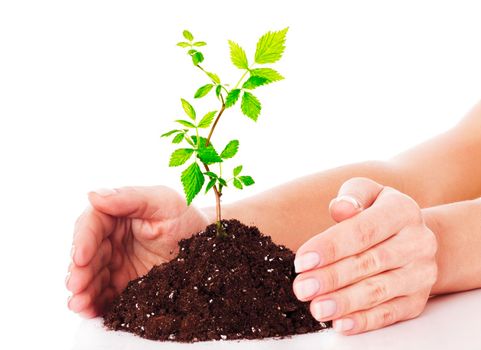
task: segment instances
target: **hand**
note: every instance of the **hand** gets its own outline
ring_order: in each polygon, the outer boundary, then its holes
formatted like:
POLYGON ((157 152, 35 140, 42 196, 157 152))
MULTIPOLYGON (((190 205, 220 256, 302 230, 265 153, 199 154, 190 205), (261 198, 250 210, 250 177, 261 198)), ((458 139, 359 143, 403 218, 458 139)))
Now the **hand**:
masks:
POLYGON ((295 260, 296 271, 300 273, 295 280, 293 286, 297 298, 303 301, 311 301, 310 308, 312 315, 319 321, 333 320, 333 326, 336 331, 349 335, 376 329, 418 316, 424 308, 437 275, 437 267, 435 259, 437 243, 433 232, 425 225, 421 211, 414 200, 392 188, 382 186, 368 179, 362 178, 353 178, 343 184, 336 199, 331 202, 330 209, 332 218, 339 223, 313 237, 298 249, 295 260))
POLYGON ((192 206, 187 207, 184 198, 170 188, 158 186, 159 187, 126 187, 113 190, 101 190, 89 193, 89 200, 91 204, 78 219, 75 226, 72 251, 72 260, 66 282, 67 289, 73 293, 68 302, 68 308, 86 317, 94 317, 101 314, 104 306, 108 304, 114 296, 121 292, 129 281, 147 273, 153 266, 166 262, 175 257, 178 250, 178 241, 204 229, 208 223, 207 217, 200 211, 192 206))

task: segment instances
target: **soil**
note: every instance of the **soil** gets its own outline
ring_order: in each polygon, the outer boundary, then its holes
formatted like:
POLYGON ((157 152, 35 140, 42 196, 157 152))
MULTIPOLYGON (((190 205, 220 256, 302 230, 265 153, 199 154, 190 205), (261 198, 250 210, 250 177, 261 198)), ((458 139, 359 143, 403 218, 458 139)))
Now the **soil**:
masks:
POLYGON ((320 323, 311 316, 308 303, 298 301, 292 291, 292 283, 296 275, 293 267, 294 253, 286 247, 274 244, 269 236, 262 235, 256 227, 247 227, 236 220, 222 221, 227 237, 217 237, 215 225, 210 225, 203 231, 179 242, 179 254, 174 260, 152 268, 146 275, 130 282, 124 291, 117 297, 104 317, 104 324, 109 329, 127 331, 148 339, 187 342, 234 339, 256 339, 270 337, 280 337, 317 331, 330 327, 329 323, 320 323))

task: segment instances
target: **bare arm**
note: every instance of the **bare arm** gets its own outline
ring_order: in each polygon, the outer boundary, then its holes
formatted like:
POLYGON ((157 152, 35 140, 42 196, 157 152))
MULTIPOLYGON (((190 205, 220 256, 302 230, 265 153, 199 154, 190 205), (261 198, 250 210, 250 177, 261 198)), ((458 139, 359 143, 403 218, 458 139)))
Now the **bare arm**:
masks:
MULTIPOLYGON (((446 203, 476 198, 481 195, 481 104, 480 102, 459 124, 447 132, 413 148, 385 162, 367 162, 349 165, 307 176, 274 188, 253 197, 224 206, 224 218, 237 218, 248 224, 255 224, 265 233, 271 235, 275 241, 282 243, 295 250, 304 242, 317 233, 321 232, 334 223, 326 209, 331 199, 335 197, 341 184, 352 177, 366 177, 407 194, 417 201, 421 207, 429 207, 446 203)), ((208 216, 212 217, 212 209, 207 209, 208 216)))

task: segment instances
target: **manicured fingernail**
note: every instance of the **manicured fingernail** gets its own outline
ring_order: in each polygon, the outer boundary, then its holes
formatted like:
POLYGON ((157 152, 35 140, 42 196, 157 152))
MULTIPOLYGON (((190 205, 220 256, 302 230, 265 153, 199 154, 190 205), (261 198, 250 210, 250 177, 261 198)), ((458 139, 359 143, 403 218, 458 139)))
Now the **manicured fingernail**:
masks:
POLYGON ((72 295, 69 295, 67 301, 67 306, 70 310, 70 302, 72 298, 72 295))
POLYGON ((298 299, 306 299, 316 294, 318 291, 320 287, 319 281, 313 278, 309 278, 296 282, 294 286, 294 291, 298 299))
POLYGON ((75 251, 75 245, 72 245, 70 253, 70 256, 72 260, 74 259, 75 251))
POLYGON ((335 320, 333 326, 333 327, 336 332, 345 332, 353 329, 354 327, 354 322, 353 320, 349 318, 346 318, 344 319, 335 320))
POLYGON ((325 300, 318 302, 314 303, 313 308, 313 315, 317 320, 321 320, 331 316, 336 312, 337 306, 335 301, 333 300, 325 300))
POLYGON ((93 192, 100 196, 105 197, 112 195, 117 193, 117 191, 113 189, 105 188, 102 188, 98 189, 93 191, 93 192))
POLYGON ((65 280, 65 285, 68 289, 68 283, 70 279, 71 272, 69 271, 68 270, 65 280))
POLYGON ((331 201, 330 205, 331 207, 334 203, 345 202, 346 202, 350 204, 356 209, 362 209, 362 205, 358 199, 350 195, 341 195, 331 201))
POLYGON ((320 264, 321 260, 319 254, 315 252, 308 252, 296 257, 294 263, 296 273, 299 273, 313 268, 320 264))

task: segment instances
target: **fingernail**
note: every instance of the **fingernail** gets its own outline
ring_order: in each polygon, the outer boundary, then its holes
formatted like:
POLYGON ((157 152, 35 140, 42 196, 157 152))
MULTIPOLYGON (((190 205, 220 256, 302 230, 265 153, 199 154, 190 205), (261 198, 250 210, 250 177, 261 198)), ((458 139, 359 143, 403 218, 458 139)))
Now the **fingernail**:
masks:
POLYGON ((102 188, 92 191, 93 192, 100 196, 105 197, 112 195, 117 193, 117 191, 113 189, 105 188, 102 188))
POLYGON ((318 302, 313 305, 313 316, 318 320, 324 319, 331 316, 336 312, 337 306, 335 301, 333 300, 324 300, 319 302, 318 302))
POLYGON ((75 245, 72 245, 70 253, 70 256, 72 260, 74 259, 75 251, 75 245))
POLYGON ((309 278, 297 282, 295 283, 294 288, 295 293, 299 300, 300 299, 306 299, 316 294, 318 291, 320 287, 319 281, 313 278, 309 278))
POLYGON ((354 328, 354 322, 353 320, 349 318, 346 318, 344 319, 335 320, 334 322, 333 327, 336 332, 343 332, 351 330, 354 328))
POLYGON ((341 195, 331 201, 330 205, 331 207, 334 203, 345 202, 346 202, 352 205, 356 209, 362 209, 362 205, 358 199, 353 196, 349 195, 341 195))
POLYGON ((70 277, 71 273, 72 272, 68 271, 65 279, 65 285, 68 289, 68 284, 70 277))
POLYGON ((307 252, 295 258, 294 263, 296 273, 299 273, 313 268, 320 264, 321 260, 319 254, 315 252, 307 252))
POLYGON ((69 295, 67 301, 67 306, 70 310, 70 305, 69 305, 72 298, 72 295, 69 295))

